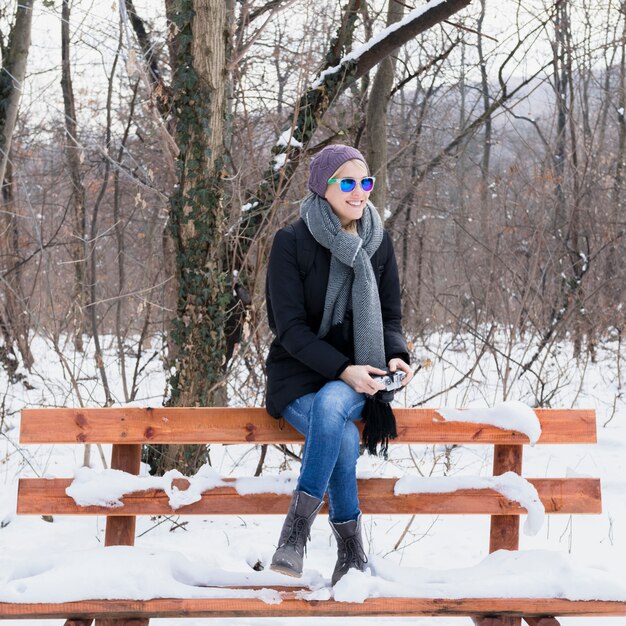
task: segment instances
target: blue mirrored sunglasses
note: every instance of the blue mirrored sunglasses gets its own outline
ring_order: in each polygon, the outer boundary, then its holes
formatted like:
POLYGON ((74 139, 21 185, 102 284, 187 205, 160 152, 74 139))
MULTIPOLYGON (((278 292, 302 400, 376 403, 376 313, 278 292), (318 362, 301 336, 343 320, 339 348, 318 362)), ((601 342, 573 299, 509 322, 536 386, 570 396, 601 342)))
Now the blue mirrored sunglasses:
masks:
MULTIPOLYGON (((341 192, 350 192, 354 190, 358 181, 353 178, 342 178, 340 179, 332 178, 327 181, 327 185, 338 182, 340 185, 341 192)), ((361 187, 364 192, 370 192, 374 187, 375 177, 363 177, 359 182, 361 187)))

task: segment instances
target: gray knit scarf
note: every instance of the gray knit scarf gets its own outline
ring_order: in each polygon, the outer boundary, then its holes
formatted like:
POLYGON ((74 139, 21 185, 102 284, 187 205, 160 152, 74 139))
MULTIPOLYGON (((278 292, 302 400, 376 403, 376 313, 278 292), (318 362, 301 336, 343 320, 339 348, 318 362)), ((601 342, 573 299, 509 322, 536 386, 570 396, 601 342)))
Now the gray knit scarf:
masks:
POLYGON ((340 222, 328 202, 317 194, 310 194, 301 202, 300 213, 312 235, 319 244, 331 251, 331 262, 322 321, 318 333, 319 338, 326 336, 332 326, 342 323, 349 305, 353 312, 353 334, 356 365, 368 364, 386 370, 382 316, 377 284, 370 259, 379 247, 383 237, 383 225, 377 210, 368 201, 361 218, 357 223, 358 236, 342 230, 340 222))

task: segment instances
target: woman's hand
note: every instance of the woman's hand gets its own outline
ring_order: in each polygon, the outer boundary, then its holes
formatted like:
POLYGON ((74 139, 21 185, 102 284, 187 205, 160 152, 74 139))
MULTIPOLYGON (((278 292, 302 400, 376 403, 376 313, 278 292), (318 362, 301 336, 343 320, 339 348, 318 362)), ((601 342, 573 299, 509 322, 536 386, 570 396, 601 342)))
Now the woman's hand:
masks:
POLYGON ((384 375, 386 371, 367 365, 349 365, 342 373, 339 378, 359 393, 365 393, 372 396, 377 392, 385 388, 383 384, 374 380, 370 375, 384 375))
POLYGON ((409 365, 400 358, 392 358, 388 364, 388 368, 390 372, 394 372, 398 370, 405 372, 406 375, 402 381, 402 386, 406 386, 410 381, 413 378, 414 374, 409 365))

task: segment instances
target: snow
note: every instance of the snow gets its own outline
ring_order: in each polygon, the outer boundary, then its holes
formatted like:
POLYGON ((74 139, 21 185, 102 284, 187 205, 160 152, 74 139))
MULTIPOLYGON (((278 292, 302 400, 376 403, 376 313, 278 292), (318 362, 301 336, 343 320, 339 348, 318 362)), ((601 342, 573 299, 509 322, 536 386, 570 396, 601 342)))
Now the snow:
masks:
POLYGON ((186 478, 178 470, 170 470, 161 477, 147 476, 137 476, 117 470, 109 469, 99 472, 87 467, 77 468, 73 482, 66 490, 67 495, 73 498, 79 506, 89 506, 118 507, 122 506, 121 498, 126 494, 152 489, 162 490, 168 495, 170 506, 175 510, 181 507, 199 501, 203 492, 225 484, 214 470, 208 465, 204 465, 195 476, 188 478, 189 488, 185 490, 179 490, 173 483, 173 479, 186 478))
POLYGON ((351 572, 335 586, 335 600, 356 601, 357 594, 364 598, 379 595, 418 597, 471 598, 486 597, 507 598, 511 597, 566 598, 572 600, 623 600, 626 587, 602 570, 581 566, 574 560, 556 552, 536 550, 513 552, 499 550, 489 555, 473 567, 443 570, 428 568, 399 568, 380 558, 373 559, 371 567, 375 576, 370 576, 366 573, 351 572))
POLYGON ((298 128, 287 128, 280 136, 276 143, 277 146, 281 147, 285 147, 289 146, 298 148, 302 148, 303 144, 294 137, 293 135, 298 128))
POLYGON ((113 546, 105 548, 69 551, 51 550, 27 555, 29 558, 0 557, 0 602, 39 603, 107 599, 147 600, 153 598, 258 598, 269 604, 281 603, 280 593, 269 586, 305 586, 298 596, 308 600, 334 599, 341 602, 361 602, 371 597, 464 598, 495 597, 499 598, 552 597, 574 600, 626 600, 626 588, 603 570, 582 566, 571 559, 555 552, 536 550, 525 552, 496 551, 474 566, 444 570, 419 567, 398 567, 379 557, 370 557, 366 573, 351 571, 333 587, 317 573, 308 571, 299 580, 270 571, 237 571, 213 567, 196 558, 188 558, 176 552, 147 550, 137 547, 113 546), (85 566, 89 562, 89 575, 85 576, 85 566))
MULTIPOLYGON (((370 570, 363 574, 352 572, 333 589, 329 584, 337 552, 326 517, 320 515, 313 526, 302 580, 279 576, 267 570, 283 521, 278 515, 177 515, 137 518, 136 547, 103 548, 105 517, 55 515, 50 523, 38 516, 16 515, 17 478, 34 476, 77 477, 76 486, 103 471, 98 452, 91 450, 92 474, 82 471, 83 445, 19 445, 19 410, 24 406, 78 406, 70 378, 78 378, 81 392, 90 406, 104 405, 105 397, 98 380, 92 341, 85 336, 85 354, 74 354, 71 341, 61 338, 69 373, 47 342, 36 336, 30 341, 36 362, 35 374, 27 374, 33 390, 9 384, 0 370, 5 402, 0 435, 0 599, 22 602, 88 597, 208 597, 212 594, 258 594, 267 601, 278 601, 274 591, 263 592, 268 586, 304 584, 306 596, 342 600, 380 594, 453 597, 503 593, 579 598, 624 599, 623 563, 626 558, 626 400, 622 397, 617 366, 617 336, 598 343, 597 362, 572 359, 570 342, 555 344, 546 359, 540 383, 529 377, 507 379, 506 395, 527 407, 535 405, 538 394, 550 394, 552 407, 592 407, 597 410, 598 444, 525 446, 524 477, 594 476, 602 480, 603 513, 596 515, 550 515, 537 534, 520 536, 521 552, 488 554, 490 517, 482 515, 363 515, 363 532, 370 570), (220 584, 253 587, 239 591, 213 588, 220 584)), ((458 373, 475 367, 474 337, 444 333, 430 335, 425 343, 416 340, 415 354, 426 354, 431 362, 395 400, 406 407, 435 396, 426 406, 473 407, 463 412, 463 418, 496 410, 475 407, 497 405, 505 393, 500 356, 511 338, 501 329, 491 338, 497 350, 485 355, 464 386, 450 386, 458 373)), ((476 444, 469 446, 390 445, 389 460, 363 455, 358 462, 358 476, 401 477, 398 488, 418 474, 447 481, 448 488, 491 476, 494 446, 476 444)), ((296 461, 269 446, 262 477, 248 481, 257 467, 260 451, 256 446, 212 446, 210 452, 213 472, 197 472, 203 480, 220 477, 235 479, 240 494, 249 489, 288 493, 299 468, 296 461)), ((158 359, 149 360, 157 345, 144 353, 136 406, 159 405, 164 387, 164 373, 158 359)), ((114 338, 102 337, 105 364, 115 402, 123 403, 122 381, 114 338)), ((394 626, 459 626, 470 620, 443 616, 385 620, 394 626)), ((626 626, 625 617, 560 618, 563 626, 626 626)), ((202 626, 208 619, 154 619, 155 626, 202 626)), ((515 343, 510 362, 524 362, 524 355, 531 347, 527 338, 515 343)), ((219 621, 230 626, 268 625, 268 621, 236 618, 219 621)), ((229 392, 235 399, 248 372, 236 373, 229 392)), ((300 618, 271 618, 271 626, 292 626, 303 623, 300 618)), ((41 625, 41 620, 6 620, 7 626, 41 625)), ((350 626, 370 626, 373 618, 353 618, 350 626)), ((325 626, 329 619, 310 618, 306 626, 325 626)), ((526 506, 522 492, 515 495, 501 491, 526 506)), ((194 479, 180 497, 194 493, 194 479)), ((119 492, 110 491, 104 497, 113 503, 119 492)), ((65 620, 46 620, 52 626, 62 626, 65 620)), ((108 461, 111 446, 102 446, 108 461)))
POLYGON ((277 592, 269 589, 253 590, 232 590, 219 587, 231 584, 244 586, 254 584, 271 585, 285 584, 284 577, 271 572, 251 573, 234 573, 209 567, 197 560, 191 560, 175 552, 145 550, 137 547, 113 546, 105 548, 66 552, 52 550, 39 554, 31 554, 26 558, 0 558, 0 602, 41 603, 96 599, 130 599, 137 600, 162 597, 177 598, 216 598, 231 597, 246 598, 255 597, 271 604, 281 602, 277 592), (89 576, 85 575, 85 563, 89 563, 89 576))
POLYGON ((382 30, 362 45, 357 47, 343 57, 338 64, 327 69, 320 73, 319 77, 311 84, 311 89, 316 89, 320 87, 327 76, 337 72, 342 66, 351 61, 355 61, 375 45, 397 30, 407 25, 411 22, 417 19, 436 6, 443 4, 447 0, 430 0, 429 2, 412 10, 401 20, 389 26, 382 30))
POLYGON ((265 493, 287 494, 288 495, 292 493, 296 486, 298 477, 295 473, 277 475, 275 476, 247 477, 237 478, 234 485, 237 492, 242 495, 265 493))
POLYGON ((274 161, 274 170, 277 171, 282 168, 285 164, 287 160, 287 156, 286 153, 281 153, 276 155, 275 155, 273 159, 274 161))
POLYGON ((258 207, 259 203, 260 202, 256 201, 252 203, 247 203, 241 207, 241 212, 247 212, 252 209, 258 207))
POLYGON ((450 493, 462 489, 492 489, 500 493, 509 499, 517 502, 528 510, 528 516, 524 524, 524 532, 528 535, 536 535, 541 529, 545 515, 545 509, 534 486, 529 482, 514 472, 507 472, 499 476, 483 477, 459 476, 433 477, 405 476, 397 481, 394 490, 395 495, 418 493, 450 493))
POLYGON ((185 476, 177 470, 170 470, 161 477, 149 476, 138 476, 118 470, 109 469, 98 471, 85 467, 76 469, 74 480, 65 491, 80 506, 98 506, 115 508, 123 506, 121 499, 124 495, 151 489, 164 491, 168 497, 170 506, 175 509, 200 501, 202 493, 218 487, 231 486, 241 495, 265 493, 292 494, 298 478, 295 474, 282 474, 278 476, 244 477, 237 478, 232 484, 224 482, 217 472, 207 464, 202 467, 194 476, 185 476), (172 483, 176 479, 186 479, 190 486, 185 490, 180 490, 172 483))
MULTIPOLYGON (((168 495, 170 506, 175 510, 183 506, 199 501, 203 492, 227 485, 209 465, 204 465, 195 476, 185 476, 176 470, 171 470, 161 477, 147 476, 137 476, 117 470, 108 469, 98 472, 90 468, 77 468, 73 482, 65 491, 80 506, 122 507, 121 498, 127 494, 151 489, 162 490, 168 495), (174 479, 185 478, 189 484, 188 490, 179 490, 173 483, 174 479)), ((526 534, 536 534, 542 527, 545 510, 533 485, 512 471, 496 477, 474 477, 470 476, 434 477, 404 476, 396 482, 394 490, 395 495, 415 493, 450 493, 460 489, 493 489, 527 509, 528 513, 524 528, 526 534)), ((278 476, 239 477, 231 484, 240 495, 265 493, 291 494, 296 486, 298 477, 294 474, 282 474, 278 476)), ((365 475, 359 473, 359 478, 364 479, 365 475)))
POLYGON ((492 425, 500 429, 517 431, 526 434, 532 446, 537 442, 541 434, 541 428, 540 423, 535 413, 530 407, 519 401, 505 401, 491 408, 478 408, 460 409, 449 408, 437 409, 438 413, 443 417, 445 421, 468 422, 481 424, 492 425))

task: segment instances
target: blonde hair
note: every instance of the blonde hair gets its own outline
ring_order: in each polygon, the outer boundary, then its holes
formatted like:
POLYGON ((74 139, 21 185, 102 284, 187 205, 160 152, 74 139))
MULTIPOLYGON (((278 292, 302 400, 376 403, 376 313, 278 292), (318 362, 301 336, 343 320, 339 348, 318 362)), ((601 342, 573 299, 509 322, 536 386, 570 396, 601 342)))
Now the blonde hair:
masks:
POLYGON ((345 231, 351 234, 357 235, 358 233, 356 220, 352 220, 351 222, 346 225, 343 229, 345 231))
POLYGON ((357 158, 353 159, 351 159, 344 162, 333 174, 330 178, 336 178, 338 173, 347 163, 351 163, 361 165, 365 170, 368 175, 369 175, 369 168, 367 164, 362 160, 357 158))

